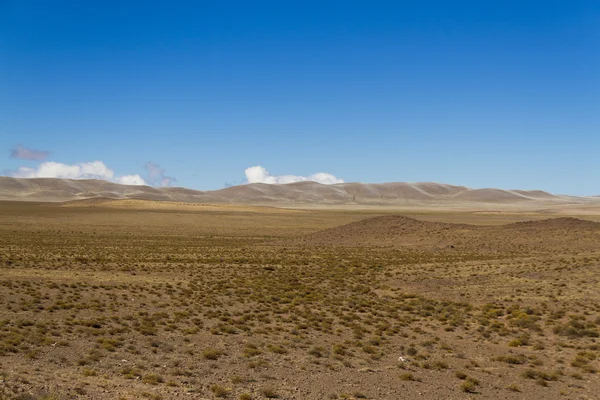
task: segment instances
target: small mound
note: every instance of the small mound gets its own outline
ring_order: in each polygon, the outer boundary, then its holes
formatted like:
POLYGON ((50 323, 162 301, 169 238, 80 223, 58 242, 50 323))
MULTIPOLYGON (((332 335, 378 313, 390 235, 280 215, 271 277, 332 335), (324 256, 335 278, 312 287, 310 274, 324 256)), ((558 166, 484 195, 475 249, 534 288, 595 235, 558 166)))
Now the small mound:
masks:
POLYGON ((430 245, 443 246, 450 245, 452 234, 461 235, 468 231, 481 229, 477 226, 425 221, 399 215, 374 217, 314 233, 303 238, 303 243, 313 245, 367 246, 422 245, 430 245))
POLYGON ((404 233, 409 232, 417 232, 440 229, 449 229, 457 227, 468 226, 463 224, 455 224, 425 221, 420 220, 413 218, 400 215, 389 215, 385 216, 374 217, 344 225, 340 227, 332 228, 325 231, 343 231, 340 233, 348 233, 360 231, 378 231, 382 230, 400 232, 404 233))
POLYGON ((600 230, 600 223, 588 220, 584 220, 571 217, 562 217, 556 218, 533 221, 527 221, 514 223, 504 226, 509 229, 519 229, 523 228, 530 229, 581 229, 600 230))
POLYGON ((299 244, 314 246, 371 247, 404 247, 409 246, 426 250, 463 251, 471 253, 545 253, 559 251, 597 251, 600 240, 600 223, 574 218, 558 218, 514 223, 506 225, 485 226, 424 221, 399 215, 370 218, 345 225, 320 231, 299 239, 299 244))

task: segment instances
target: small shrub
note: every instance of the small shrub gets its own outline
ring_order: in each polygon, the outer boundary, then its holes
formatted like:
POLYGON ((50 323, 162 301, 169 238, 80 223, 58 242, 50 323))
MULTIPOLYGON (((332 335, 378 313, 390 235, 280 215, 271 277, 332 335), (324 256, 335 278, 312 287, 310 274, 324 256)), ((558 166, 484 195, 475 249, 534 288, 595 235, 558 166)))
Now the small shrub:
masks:
POLYGON ((154 385, 165 382, 164 381, 164 380, 160 375, 154 374, 148 374, 143 377, 143 382, 146 383, 154 385))
POLYGON ((524 371, 523 370, 522 376, 525 378, 530 379, 534 379, 538 380, 541 379, 546 381, 550 381, 557 380, 558 378, 556 374, 549 374, 543 371, 538 370, 530 368, 524 371))
POLYGON ((510 385, 506 388, 510 391, 516 392, 520 392, 521 391, 519 387, 518 386, 518 385, 514 384, 514 383, 510 385))
POLYGON ((400 379, 406 381, 415 381, 417 380, 412 373, 405 373, 400 375, 400 379))
POLYGON ((325 353, 325 349, 321 347, 312 347, 307 353, 315 357, 324 357, 325 353))
POLYGON ((236 375, 231 378, 231 382, 234 384, 238 384, 243 383, 247 381, 247 378, 242 377, 237 375, 236 375))
POLYGON ((522 355, 523 354, 520 354, 516 355, 508 355, 498 356, 493 359, 493 360, 507 363, 507 364, 511 364, 516 365, 524 364, 527 360, 526 356, 522 355))
POLYGON ((204 350, 202 354, 205 359, 210 360, 216 360, 220 358, 223 354, 223 352, 219 350, 212 348, 208 348, 204 350))
POLYGON ((537 385, 545 387, 549 385, 548 384, 546 380, 540 377, 540 378, 537 379, 536 382, 537 385))
POLYGON ((216 397, 220 398, 224 398, 228 396, 230 392, 230 390, 226 388, 216 384, 215 384, 210 387, 210 388, 212 392, 216 397))
POLYGON ((97 374, 95 370, 88 368, 84 368, 82 371, 82 375, 87 377, 88 376, 96 376, 97 374))
POLYGON ((456 371, 455 376, 459 379, 463 380, 467 379, 468 375, 465 373, 461 371, 456 371))
POLYGON ((267 398, 271 399, 272 398, 279 398, 279 396, 273 388, 264 388, 260 390, 260 393, 267 398))
POLYGON ((460 386, 460 387, 463 392, 470 393, 475 393, 477 384, 473 381, 469 379, 465 380, 460 386))
POLYGON ((448 369, 449 367, 449 365, 444 361, 439 360, 434 362, 433 363, 433 367, 438 370, 448 369))

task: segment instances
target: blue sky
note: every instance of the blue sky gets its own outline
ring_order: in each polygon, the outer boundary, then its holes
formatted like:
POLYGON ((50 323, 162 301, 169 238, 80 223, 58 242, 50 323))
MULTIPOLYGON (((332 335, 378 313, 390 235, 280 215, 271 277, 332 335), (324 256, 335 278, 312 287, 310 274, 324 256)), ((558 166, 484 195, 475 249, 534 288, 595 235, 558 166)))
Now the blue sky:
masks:
POLYGON ((477 187, 536 189, 579 195, 600 195, 600 1, 306 1, 84 2, 0 0, 0 172, 6 175, 38 176, 56 171, 61 176, 105 176, 112 180, 139 175, 146 183, 183 186, 198 189, 216 189, 246 181, 245 169, 260 165, 270 171, 251 178, 283 182, 279 175, 307 177, 322 171, 349 182, 433 181, 477 187))

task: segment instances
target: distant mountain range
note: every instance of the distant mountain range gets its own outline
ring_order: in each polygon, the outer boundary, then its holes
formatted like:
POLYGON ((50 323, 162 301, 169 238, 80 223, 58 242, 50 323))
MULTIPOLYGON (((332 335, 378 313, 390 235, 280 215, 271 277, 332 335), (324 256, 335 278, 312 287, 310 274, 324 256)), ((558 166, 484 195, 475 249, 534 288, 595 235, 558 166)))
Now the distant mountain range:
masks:
POLYGON ((323 205, 397 205, 421 203, 483 203, 568 202, 580 203, 591 202, 600 202, 600 198, 557 195, 537 190, 527 191, 521 190, 479 189, 436 183, 407 183, 401 182, 374 184, 362 183, 346 183, 331 185, 325 185, 313 182, 302 182, 280 185, 263 184, 259 183, 235 186, 219 190, 203 191, 174 187, 157 188, 146 186, 128 186, 100 180, 75 180, 48 178, 22 178, 0 177, 0 200, 59 202, 97 198, 118 199, 133 199, 198 203, 282 205, 306 204, 323 205))

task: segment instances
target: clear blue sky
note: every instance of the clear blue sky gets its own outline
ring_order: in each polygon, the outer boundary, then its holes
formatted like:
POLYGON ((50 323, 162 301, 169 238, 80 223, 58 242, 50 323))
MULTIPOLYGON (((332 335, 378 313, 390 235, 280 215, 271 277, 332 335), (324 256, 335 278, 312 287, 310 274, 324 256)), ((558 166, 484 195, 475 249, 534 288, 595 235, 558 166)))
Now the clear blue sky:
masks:
POLYGON ((600 1, 590 1, 197 1, 193 2, 55 1, 0 0, 0 173, 11 174, 22 166, 36 172, 42 162, 71 164, 101 161, 117 175, 138 174, 147 179, 146 162, 157 164, 181 186, 199 189, 215 189, 244 181, 246 167, 261 165, 275 175, 326 172, 348 181, 376 182, 397 181, 433 181, 477 187, 523 188, 582 195, 600 194, 600 1), (16 147, 49 152, 30 157, 10 155, 16 147))

